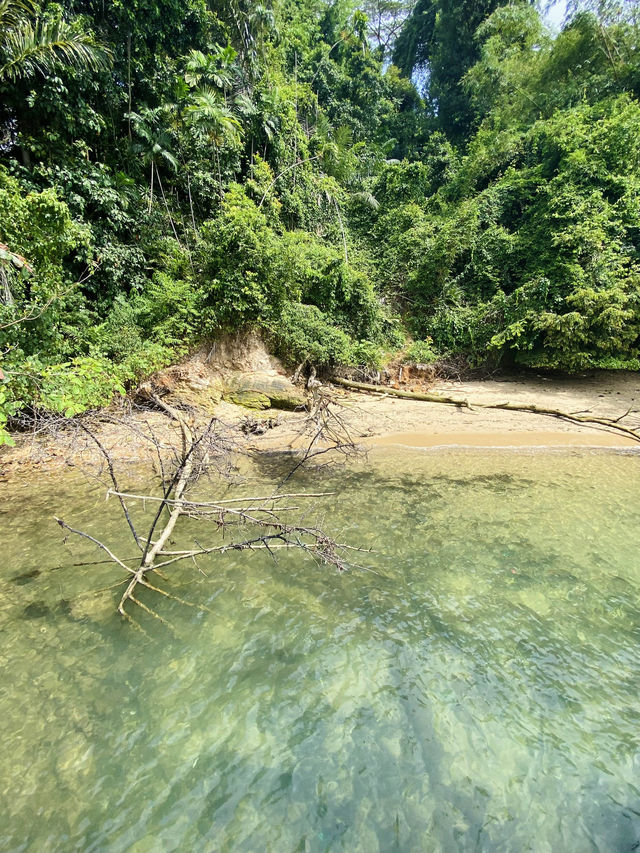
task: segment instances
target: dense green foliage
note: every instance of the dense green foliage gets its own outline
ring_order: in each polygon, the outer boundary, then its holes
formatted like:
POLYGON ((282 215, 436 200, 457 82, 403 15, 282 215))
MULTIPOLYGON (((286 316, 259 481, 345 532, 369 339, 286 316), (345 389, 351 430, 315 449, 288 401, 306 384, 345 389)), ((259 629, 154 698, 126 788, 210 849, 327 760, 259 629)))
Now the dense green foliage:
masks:
POLYGON ((262 6, 239 0, 134 0, 7 3, 0 10, 0 245, 0 427, 20 407, 76 413, 100 404, 186 352, 200 339, 246 325, 262 327, 278 353, 291 363, 378 365, 410 335, 418 341, 410 351, 431 358, 463 352, 473 364, 492 359, 565 368, 637 365, 640 330, 640 185, 640 39, 633 6, 586 8, 577 4, 561 34, 552 38, 532 4, 457 0, 368 0, 281 0, 262 6))
MULTIPOLYGON (((408 170, 417 164, 404 164, 407 181, 414 190, 422 178, 428 188, 403 198, 395 191, 396 206, 385 205, 371 224, 380 250, 379 266, 410 306, 411 323, 417 333, 431 335, 440 352, 464 351, 480 362, 493 354, 527 364, 575 369, 591 365, 636 367, 640 329, 640 268, 639 264, 640 148, 640 46, 635 22, 618 19, 607 27, 594 15, 580 12, 553 41, 532 6, 514 4, 498 8, 476 31, 481 57, 462 79, 478 126, 456 158, 453 154, 435 174, 448 175, 439 187, 430 186, 429 158, 423 156, 413 179, 408 170)), ((384 172, 377 182, 384 194, 388 189, 384 172)))
POLYGON ((472 124, 473 113, 468 92, 463 82, 464 74, 479 60, 480 48, 476 33, 477 29, 499 4, 499 0, 417 0, 394 45, 393 60, 405 74, 410 75, 417 71, 427 74, 429 98, 438 115, 438 125, 452 137, 460 138, 467 134, 472 124))

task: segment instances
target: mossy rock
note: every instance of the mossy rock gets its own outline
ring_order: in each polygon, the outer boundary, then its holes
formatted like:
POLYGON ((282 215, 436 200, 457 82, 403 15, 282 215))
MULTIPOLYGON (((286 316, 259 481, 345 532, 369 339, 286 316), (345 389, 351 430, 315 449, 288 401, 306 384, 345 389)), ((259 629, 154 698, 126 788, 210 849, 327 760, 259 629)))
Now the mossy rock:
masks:
POLYGON ((227 392, 223 395, 223 399, 228 402, 248 408, 259 410, 271 408, 271 401, 268 396, 257 391, 251 390, 237 390, 227 392))
POLYGON ((305 397, 296 392, 289 394, 275 392, 271 392, 269 396, 271 407, 275 409, 286 410, 294 410, 305 406, 306 402, 305 397))
POLYGON ((263 409, 270 408, 292 410, 304 406, 306 402, 304 395, 290 381, 283 377, 266 374, 245 374, 234 377, 228 384, 223 396, 226 401, 254 409, 263 409))
POLYGON ((217 405, 222 398, 222 392, 211 386, 201 388, 184 387, 178 389, 172 396, 177 401, 200 409, 207 413, 214 414, 217 405))

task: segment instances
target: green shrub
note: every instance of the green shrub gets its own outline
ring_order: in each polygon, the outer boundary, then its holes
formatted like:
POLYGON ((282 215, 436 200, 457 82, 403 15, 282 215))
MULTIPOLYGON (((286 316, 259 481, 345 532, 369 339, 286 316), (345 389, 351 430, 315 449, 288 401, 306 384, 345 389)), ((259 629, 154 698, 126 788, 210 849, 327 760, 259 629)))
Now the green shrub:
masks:
POLYGON ((439 356, 433 347, 433 339, 429 337, 424 340, 414 341, 407 349, 404 357, 404 361, 414 363, 421 363, 426 364, 434 362, 438 360, 439 356))
POLYGON ((14 446, 14 442, 6 428, 9 417, 13 416, 17 410, 17 405, 9 400, 5 390, 0 384, 0 447, 3 445, 14 446))
POLYGON ((318 367, 323 367, 350 363, 353 343, 347 333, 331 324, 317 307, 298 303, 286 303, 278 319, 270 323, 267 327, 277 355, 289 364, 299 364, 306 360, 318 367))
POLYGON ((76 358, 64 363, 44 365, 33 359, 27 359, 23 366, 23 381, 15 384, 14 391, 26 391, 25 398, 13 401, 18 405, 28 404, 38 411, 64 414, 68 418, 85 411, 108 405, 117 394, 125 395, 122 372, 111 362, 106 359, 86 356, 76 358))

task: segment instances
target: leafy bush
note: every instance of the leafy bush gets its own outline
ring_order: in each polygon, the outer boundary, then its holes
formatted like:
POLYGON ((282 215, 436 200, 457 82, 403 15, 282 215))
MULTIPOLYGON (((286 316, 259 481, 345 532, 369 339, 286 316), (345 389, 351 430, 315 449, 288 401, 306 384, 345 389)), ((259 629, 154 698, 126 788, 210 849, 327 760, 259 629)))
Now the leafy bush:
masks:
POLYGON ((297 364, 306 360, 319 367, 350 363, 353 343, 347 333, 330 323, 317 307, 298 303, 287 303, 283 308, 281 316, 266 326, 274 345, 276 354, 289 364, 297 364))
POLYGON ((426 339, 412 342, 406 351, 404 357, 404 361, 419 364, 426 364, 437 361, 439 357, 438 353, 433 348, 433 341, 430 337, 426 339))
POLYGON ((318 368, 325 368, 338 365, 380 367, 384 358, 384 349, 379 345, 369 341, 355 340, 345 331, 331 322, 317 307, 298 303, 286 303, 280 317, 268 324, 266 329, 273 343, 276 354, 289 364, 296 365, 306 361, 318 368))
POLYGON ((523 363, 547 363, 565 369, 577 369, 607 357, 624 360, 637 357, 640 334, 640 273, 637 211, 640 189, 637 166, 640 161, 640 105, 623 95, 593 105, 583 104, 534 123, 519 141, 519 159, 495 175, 483 165, 489 179, 485 188, 475 191, 481 164, 492 159, 492 134, 478 135, 459 173, 475 176, 467 184, 468 198, 448 200, 443 192, 423 206, 404 204, 378 218, 374 231, 385 247, 381 266, 387 281, 410 298, 410 324, 419 336, 430 335, 438 351, 464 351, 476 362, 497 355, 523 363))
POLYGON ((86 356, 76 358, 68 362, 44 365, 37 357, 30 357, 20 363, 20 370, 13 374, 8 370, 5 403, 9 401, 12 408, 10 415, 26 406, 38 412, 56 412, 71 417, 86 410, 108 405, 116 394, 125 394, 122 372, 106 359, 86 356))
POLYGON ((3 445, 14 446, 14 442, 6 428, 8 420, 10 417, 16 414, 18 408, 16 404, 10 401, 4 388, 0 384, 0 447, 3 445))

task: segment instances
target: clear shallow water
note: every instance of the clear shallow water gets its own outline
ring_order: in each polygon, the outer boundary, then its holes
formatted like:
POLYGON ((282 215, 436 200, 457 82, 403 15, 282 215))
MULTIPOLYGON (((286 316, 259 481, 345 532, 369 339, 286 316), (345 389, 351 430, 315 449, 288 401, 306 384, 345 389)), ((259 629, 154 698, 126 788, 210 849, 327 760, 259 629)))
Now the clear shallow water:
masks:
POLYGON ((367 851, 632 851, 640 839, 640 551, 640 457, 605 453, 413 452, 377 451, 366 464, 348 473, 300 476, 295 486, 338 487, 339 494, 316 507, 315 514, 343 539, 377 549, 361 561, 380 574, 356 570, 342 576, 291 553, 274 565, 260 555, 234 554, 200 565, 210 577, 182 569, 171 590, 210 607, 206 614, 169 601, 154 602, 176 631, 149 624, 150 639, 119 623, 110 598, 77 595, 120 579, 109 566, 71 567, 71 563, 100 558, 77 539, 63 545, 52 513, 121 545, 113 503, 105 504, 102 491, 69 477, 24 488, 4 487, 0 589, 2 751, 0 755, 0 848, 5 851, 367 851))

